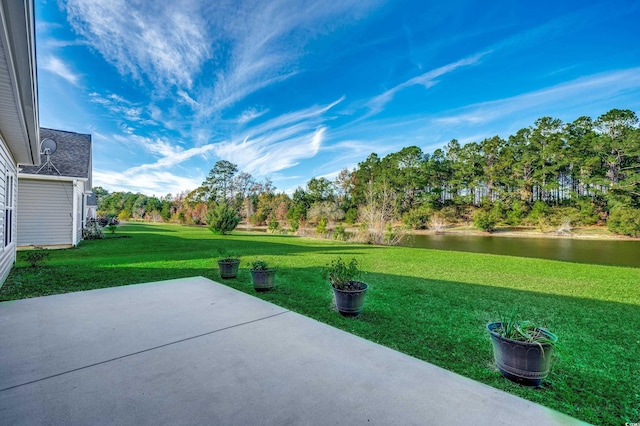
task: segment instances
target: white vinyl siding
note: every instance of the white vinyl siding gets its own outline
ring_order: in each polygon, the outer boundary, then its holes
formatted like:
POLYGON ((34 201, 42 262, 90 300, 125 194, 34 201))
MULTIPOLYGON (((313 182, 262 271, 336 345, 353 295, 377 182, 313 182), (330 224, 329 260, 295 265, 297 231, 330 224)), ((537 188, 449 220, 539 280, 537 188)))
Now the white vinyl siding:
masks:
POLYGON ((74 243, 73 225, 74 221, 73 213, 74 190, 73 183, 68 181, 52 181, 21 179, 19 181, 18 216, 18 246, 25 246, 70 245, 74 243))
POLYGON ((15 209, 16 201, 16 196, 15 183, 17 179, 16 167, 9 153, 3 140, 0 139, 0 174, 0 231, 2 244, 0 244, 0 286, 1 286, 15 261, 16 251, 16 213, 15 209), (11 221, 7 224, 7 219, 11 221))

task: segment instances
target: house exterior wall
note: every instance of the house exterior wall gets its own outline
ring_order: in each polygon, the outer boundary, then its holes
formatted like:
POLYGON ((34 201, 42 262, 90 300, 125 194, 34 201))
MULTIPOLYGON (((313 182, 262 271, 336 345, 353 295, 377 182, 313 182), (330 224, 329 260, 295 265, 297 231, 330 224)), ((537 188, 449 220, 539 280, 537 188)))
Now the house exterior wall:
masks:
POLYGON ((4 282, 16 258, 16 200, 17 172, 15 164, 4 141, 0 137, 0 180, 0 248, 0 285, 4 282))
POLYGON ((19 180, 18 218, 17 223, 18 238, 17 245, 24 246, 76 245, 79 240, 77 232, 73 226, 77 219, 73 209, 77 195, 76 187, 72 181, 38 180, 21 178, 19 180))
POLYGON ((15 261, 17 240, 17 188, 18 184, 17 171, 17 163, 34 166, 40 164, 37 78, 35 48, 35 24, 33 0, 7 1, 1 0, 0 5, 0 224, 0 288, 15 261))

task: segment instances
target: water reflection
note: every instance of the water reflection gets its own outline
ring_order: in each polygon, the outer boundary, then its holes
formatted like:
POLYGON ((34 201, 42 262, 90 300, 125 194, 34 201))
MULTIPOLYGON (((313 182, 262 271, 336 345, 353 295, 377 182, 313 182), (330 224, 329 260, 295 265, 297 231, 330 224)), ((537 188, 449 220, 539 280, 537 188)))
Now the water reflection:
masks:
MULTIPOLYGON (((470 252, 530 257, 583 263, 625 266, 640 268, 640 241, 610 240, 592 240, 563 238, 503 237, 488 235, 443 234, 414 235, 401 245, 411 247, 470 252)), ((255 228, 245 230, 255 232, 265 232, 265 229, 255 228)))
POLYGON ((589 240, 562 238, 526 238, 448 234, 441 234, 437 235, 416 235, 403 245, 413 247, 507 255, 548 259, 587 263, 640 267, 640 241, 600 240, 589 240))

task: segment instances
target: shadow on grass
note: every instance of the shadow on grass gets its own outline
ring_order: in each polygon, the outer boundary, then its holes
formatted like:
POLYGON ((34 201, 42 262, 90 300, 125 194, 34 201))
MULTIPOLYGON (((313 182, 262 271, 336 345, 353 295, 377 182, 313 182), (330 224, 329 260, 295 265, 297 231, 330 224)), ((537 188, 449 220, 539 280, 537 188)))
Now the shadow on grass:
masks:
MULTIPOLYGON (((486 271, 483 282, 472 274, 473 282, 425 278, 411 275, 428 275, 427 267, 437 268, 449 276, 449 270, 493 266, 496 261, 503 275, 490 275, 491 280, 525 276, 513 274, 509 268, 543 266, 526 272, 534 278, 557 265, 538 261, 499 261, 498 257, 471 255, 451 257, 429 251, 411 252, 406 249, 348 244, 267 234, 235 234, 219 237, 204 229, 134 224, 123 227, 132 238, 82 242, 79 249, 52 252, 46 267, 33 269, 25 266, 23 252, 0 293, 0 300, 7 300, 196 276, 203 276, 365 338, 593 423, 612 424, 638 421, 640 387, 636 382, 640 343, 636 334, 640 326, 640 313, 637 305, 487 285, 486 271), (490 345, 484 325, 517 306, 522 317, 538 321, 559 335, 560 341, 557 359, 544 388, 539 390, 524 389, 502 379, 493 366, 490 345), (331 258, 369 256, 367 260, 376 264, 362 277, 370 286, 363 314, 357 319, 347 319, 337 315, 332 306, 332 291, 322 277, 322 269, 331 258), (255 295, 250 281, 248 262, 259 257, 279 267, 274 291, 255 295), (228 249, 243 255, 238 279, 220 280, 216 264, 219 249, 228 249), (412 263, 420 264, 416 269, 406 269, 412 263), (389 267, 397 264, 394 273, 389 273, 389 267), (446 264, 439 263, 446 259, 452 259, 446 264)), ((614 270, 600 268, 605 274, 614 270)), ((589 268, 590 277, 597 268, 589 268)))
POLYGON ((194 276, 203 276, 223 284, 452 371, 596 424, 613 424, 620 419, 638 418, 638 386, 634 372, 640 353, 636 332, 640 327, 640 317, 637 306, 625 304, 443 280, 435 280, 380 273, 367 273, 364 279, 370 286, 362 315, 356 319, 343 318, 333 309, 331 289, 322 277, 322 266, 279 268, 276 278, 276 287, 270 292, 256 294, 253 289, 248 268, 241 268, 237 279, 221 280, 216 266, 151 268, 119 265, 88 267, 79 264, 51 266, 41 268, 17 267, 12 273, 13 278, 2 291, 2 296, 11 298, 95 289, 194 276), (514 385, 502 378, 493 366, 491 348, 485 329, 486 323, 497 318, 498 313, 509 311, 517 305, 523 318, 545 321, 544 325, 559 335, 560 345, 551 374, 542 389, 534 390, 514 385))
POLYGON ((134 223, 126 222, 120 224, 116 229, 116 233, 126 233, 130 232, 143 233, 147 232, 156 233, 177 233, 180 232, 176 229, 172 229, 167 227, 163 224, 154 225, 146 223, 134 223))
MULTIPOLYGON (((188 238, 154 232, 137 232, 138 229, 145 229, 145 226, 135 224, 136 232, 119 234, 121 238, 108 238, 101 240, 83 241, 80 246, 87 260, 108 261, 114 265, 129 265, 133 263, 192 260, 210 260, 214 262, 221 256, 221 252, 226 251, 232 252, 245 259, 263 256, 294 256, 311 252, 324 253, 333 253, 337 256, 351 257, 359 255, 369 250, 378 250, 382 247, 351 244, 337 244, 333 241, 302 239, 298 237, 265 234, 255 235, 234 234, 225 236, 211 235, 204 234, 205 238, 188 238)), ((74 261, 78 254, 60 251, 52 253, 50 263, 65 263, 66 260, 74 261)), ((25 265, 25 255, 19 254, 17 266, 25 265)))

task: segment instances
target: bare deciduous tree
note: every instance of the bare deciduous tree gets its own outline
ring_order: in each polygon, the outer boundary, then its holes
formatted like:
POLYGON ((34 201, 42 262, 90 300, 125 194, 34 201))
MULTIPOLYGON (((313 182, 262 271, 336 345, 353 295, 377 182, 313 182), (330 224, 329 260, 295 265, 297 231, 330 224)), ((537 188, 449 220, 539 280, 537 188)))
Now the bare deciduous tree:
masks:
POLYGON ((439 233, 443 231, 444 230, 446 226, 446 222, 440 215, 436 214, 435 214, 431 216, 430 224, 430 228, 434 230, 436 232, 434 233, 439 233))
MULTIPOLYGON (((385 244, 394 245, 400 242, 406 233, 402 229, 393 227, 392 222, 394 215, 394 205, 397 194, 388 184, 386 179, 376 185, 371 179, 367 185, 365 192, 365 203, 359 208, 359 214, 361 222, 366 226, 367 240, 373 244, 385 244)), ((361 235, 359 239, 363 239, 361 235)))

